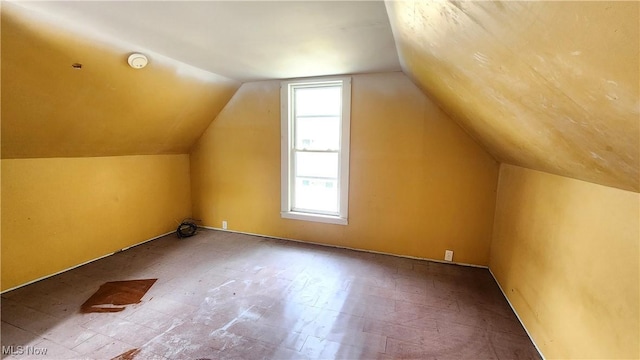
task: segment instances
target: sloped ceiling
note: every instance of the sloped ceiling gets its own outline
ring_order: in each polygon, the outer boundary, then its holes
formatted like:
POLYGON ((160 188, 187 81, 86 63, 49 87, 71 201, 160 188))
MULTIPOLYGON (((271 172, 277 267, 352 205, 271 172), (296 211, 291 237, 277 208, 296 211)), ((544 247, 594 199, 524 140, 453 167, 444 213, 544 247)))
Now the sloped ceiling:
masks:
POLYGON ((2 120, 1 149, 3 158, 72 157, 186 153, 240 86, 238 81, 213 74, 173 60, 155 56, 146 68, 138 70, 129 67, 126 60, 132 49, 85 37, 50 23, 10 3, 3 3, 1 18, 2 56, 1 74, 2 100, 1 116, 2 120), (82 63, 82 69, 73 69, 73 63, 82 63))
POLYGON ((2 157, 89 156, 186 152, 243 81, 397 70, 401 69, 500 161, 627 190, 640 192, 639 2, 462 2, 442 1, 336 2, 332 1, 192 2, 4 2, 2 8, 2 157), (144 71, 128 68, 125 56, 134 51, 144 51, 152 60, 144 71), (71 63, 83 62, 83 70, 73 70, 71 63))
POLYGON ((636 192, 640 190, 639 169, 640 154, 639 47, 639 2, 511 2, 389 1, 386 5, 404 71, 498 159, 503 162, 636 192))
POLYGON ((393 37, 383 1, 34 1, 18 3, 23 7, 49 14, 65 22, 72 22, 79 28, 120 39, 148 48, 163 55, 220 75, 241 81, 389 71, 399 71, 400 67, 393 37))
POLYGON ((288 2, 274 1, 252 2, 79 1, 8 2, 2 3, 2 139, 1 144, 2 158, 66 157, 147 154, 186 153, 239 87, 242 81, 384 71, 400 71, 400 64, 383 2, 288 2), (127 65, 126 59, 131 52, 142 52, 150 58, 149 66, 141 70, 134 70, 127 65), (72 68, 75 62, 84 66, 79 70, 72 68))

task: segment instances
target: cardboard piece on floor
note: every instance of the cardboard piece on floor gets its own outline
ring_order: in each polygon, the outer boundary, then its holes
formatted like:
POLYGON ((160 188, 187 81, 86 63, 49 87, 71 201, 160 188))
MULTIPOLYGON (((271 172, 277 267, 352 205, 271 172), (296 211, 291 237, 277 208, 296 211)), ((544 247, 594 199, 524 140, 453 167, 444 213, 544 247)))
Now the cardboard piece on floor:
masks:
POLYGON ((145 279, 143 280, 135 280, 108 282, 101 285, 97 292, 92 295, 81 307, 81 313, 106 312, 119 312, 125 309, 127 305, 139 303, 141 299, 158 279, 145 279))
POLYGON ((135 357, 140 351, 140 349, 131 349, 111 359, 112 360, 133 360, 135 357))

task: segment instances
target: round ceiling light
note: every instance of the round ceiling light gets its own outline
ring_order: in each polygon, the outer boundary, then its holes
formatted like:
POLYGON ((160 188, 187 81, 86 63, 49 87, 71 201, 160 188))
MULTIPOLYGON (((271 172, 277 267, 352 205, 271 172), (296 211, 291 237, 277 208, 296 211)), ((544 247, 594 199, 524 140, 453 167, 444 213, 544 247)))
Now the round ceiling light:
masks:
POLYGON ((138 53, 132 53, 128 58, 128 63, 132 68, 137 69, 141 69, 145 67, 148 63, 148 60, 146 56, 142 54, 138 53))

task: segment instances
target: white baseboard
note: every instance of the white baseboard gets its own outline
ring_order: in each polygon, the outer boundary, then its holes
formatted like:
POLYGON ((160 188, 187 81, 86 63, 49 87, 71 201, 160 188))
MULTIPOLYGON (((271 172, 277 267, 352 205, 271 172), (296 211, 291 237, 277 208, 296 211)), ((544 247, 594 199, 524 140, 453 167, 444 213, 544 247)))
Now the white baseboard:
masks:
POLYGON ((527 335, 533 344, 541 358, 544 360, 544 357, 539 347, 536 343, 531 334, 525 325, 514 307, 507 296, 504 290, 493 273, 489 267, 488 269, 489 271, 494 280, 498 286, 504 297, 507 302, 516 316, 518 320, 524 329, 527 335))
POLYGON ((171 234, 175 232, 175 230, 157 236, 123 248, 111 253, 106 254, 102 256, 95 258, 79 264, 65 269, 49 275, 44 276, 20 285, 1 291, 0 294, 2 294, 37 282, 60 274, 65 272, 82 266, 87 264, 107 257, 120 252, 124 251, 128 249, 145 243, 165 236, 171 234))
POLYGON ((446 264, 451 264, 469 267, 488 269, 488 267, 480 265, 457 262, 440 260, 410 256, 376 251, 372 250, 348 247, 344 246, 321 243, 281 237, 245 232, 218 228, 207 226, 199 226, 197 227, 218 231, 236 233, 255 236, 281 240, 297 242, 297 243, 310 244, 335 248, 351 250, 355 251, 399 257, 404 258, 434 262, 446 264))
MULTIPOLYGON (((207 226, 198 226, 198 227, 212 230, 249 235, 293 242, 323 246, 350 250, 377 254, 394 256, 404 258, 429 261, 446 264, 453 264, 463 266, 487 269, 498 286, 504 297, 535 347, 542 359, 545 359, 538 346, 508 298, 504 290, 491 270, 488 266, 484 266, 473 264, 454 262, 425 258, 416 257, 382 252, 321 243, 305 241, 294 239, 273 236, 218 228, 207 226)), ((57 275, 107 257, 117 253, 159 238, 166 236, 176 231, 170 231, 168 232, 140 242, 126 247, 116 251, 93 259, 57 272, 2 291, 0 294, 14 290, 57 275)))
POLYGON ((506 295, 496 278, 488 266, 484 266, 472 264, 446 261, 426 258, 422 258, 405 255, 401 255, 370 250, 354 248, 343 246, 334 245, 314 242, 304 241, 294 239, 258 234, 206 226, 198 226, 201 228, 225 232, 236 233, 255 236, 295 242, 307 244, 311 244, 328 247, 345 249, 363 252, 393 256, 412 259, 429 261, 446 264, 453 264, 463 266, 487 269, 498 286, 504 297, 528 336, 540 356, 544 360, 542 353, 518 314, 506 295))

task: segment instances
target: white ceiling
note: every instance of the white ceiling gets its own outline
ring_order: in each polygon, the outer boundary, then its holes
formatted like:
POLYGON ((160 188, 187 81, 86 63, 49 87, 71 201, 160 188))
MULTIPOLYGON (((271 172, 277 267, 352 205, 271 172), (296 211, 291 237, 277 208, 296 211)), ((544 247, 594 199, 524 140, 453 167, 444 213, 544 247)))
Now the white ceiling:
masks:
POLYGON ((394 71, 401 71, 394 40, 384 3, 380 1, 260 1, 242 2, 208 1, 180 1, 176 2, 156 1, 125 2, 105 1, 47 1, 43 2, 17 2, 20 6, 37 11, 62 25, 72 26, 75 30, 110 38, 131 46, 130 52, 148 50, 219 75, 242 81, 316 76, 337 74, 394 71))

